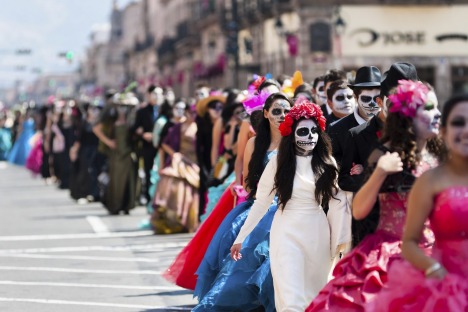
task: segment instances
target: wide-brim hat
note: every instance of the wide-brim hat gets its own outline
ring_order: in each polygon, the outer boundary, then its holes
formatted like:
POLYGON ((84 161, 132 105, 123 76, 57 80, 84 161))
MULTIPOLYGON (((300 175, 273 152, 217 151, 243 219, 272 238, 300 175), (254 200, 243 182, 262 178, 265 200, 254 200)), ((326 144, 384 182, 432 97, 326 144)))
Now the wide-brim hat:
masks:
POLYGON ((224 105, 225 105, 226 101, 226 97, 221 95, 213 95, 199 100, 196 105, 196 111, 198 116, 203 117, 206 113, 208 108, 208 104, 215 101, 220 102, 224 105))
POLYGON ((355 79, 354 84, 349 84, 349 88, 379 88, 381 85, 381 75, 380 71, 377 67, 373 66, 364 66, 357 70, 355 79))
POLYGON ((391 65, 390 69, 384 73, 383 77, 381 84, 381 90, 380 94, 384 96, 388 96, 390 90, 398 85, 398 80, 408 80, 417 81, 419 80, 415 66, 413 64, 404 62, 398 62, 391 65))

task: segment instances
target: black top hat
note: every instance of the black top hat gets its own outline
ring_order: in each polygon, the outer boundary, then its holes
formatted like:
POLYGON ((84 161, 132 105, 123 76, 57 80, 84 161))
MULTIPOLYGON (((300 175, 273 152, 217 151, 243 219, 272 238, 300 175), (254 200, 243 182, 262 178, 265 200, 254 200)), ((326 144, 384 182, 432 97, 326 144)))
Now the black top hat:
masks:
POLYGON ((398 85, 398 80, 408 80, 417 81, 419 80, 416 69, 414 65, 410 63, 398 62, 391 65, 390 69, 384 73, 383 78, 381 84, 381 96, 388 96, 390 90, 398 85))
POLYGON ((381 85, 381 75, 380 71, 377 67, 373 66, 366 66, 359 68, 356 73, 356 76, 354 84, 352 84, 348 85, 352 88, 373 88, 371 87, 379 88, 381 85))

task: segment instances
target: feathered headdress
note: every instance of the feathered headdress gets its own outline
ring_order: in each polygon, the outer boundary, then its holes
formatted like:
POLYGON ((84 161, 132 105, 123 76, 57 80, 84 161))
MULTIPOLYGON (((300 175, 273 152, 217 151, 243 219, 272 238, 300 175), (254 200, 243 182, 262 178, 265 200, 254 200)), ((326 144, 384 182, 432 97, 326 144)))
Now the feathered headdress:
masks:
POLYGON ((272 93, 270 93, 266 91, 263 91, 259 94, 249 95, 247 99, 243 101, 243 105, 245 109, 247 114, 251 115, 252 111, 262 110, 266 100, 270 95, 272 93))
POLYGON ((303 84, 304 83, 301 72, 299 71, 295 71, 291 81, 291 85, 283 88, 283 92, 287 94, 288 96, 292 98, 297 87, 303 84))

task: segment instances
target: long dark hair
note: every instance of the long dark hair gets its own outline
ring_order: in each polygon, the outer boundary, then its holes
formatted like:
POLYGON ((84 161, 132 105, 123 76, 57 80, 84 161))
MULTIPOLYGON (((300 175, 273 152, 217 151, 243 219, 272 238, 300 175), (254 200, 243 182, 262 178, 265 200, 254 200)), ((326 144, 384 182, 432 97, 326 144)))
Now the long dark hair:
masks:
MULTIPOLYGON (((256 129, 256 135, 253 152, 248 167, 249 171, 247 177, 245 177, 245 182, 247 187, 250 191, 249 198, 253 198, 256 194, 257 186, 264 169, 264 157, 267 152, 271 142, 270 125, 269 120, 262 116, 262 117, 256 129)), ((268 111, 276 100, 281 99, 288 101, 292 106, 293 104, 289 98, 284 93, 272 93, 266 100, 262 112, 268 111)))
MULTIPOLYGON (((315 197, 316 201, 323 206, 325 206, 338 190, 336 183, 338 175, 338 168, 332 156, 331 142, 329 136, 318 127, 318 141, 313 151, 313 156, 311 162, 312 169, 316 180, 315 197)), ((305 120, 302 118, 293 122, 291 134, 282 138, 279 147, 277 159, 277 171, 275 176, 274 191, 276 191, 278 198, 278 207, 284 208, 291 198, 292 194, 296 169, 295 139, 294 133, 300 120, 305 120)))

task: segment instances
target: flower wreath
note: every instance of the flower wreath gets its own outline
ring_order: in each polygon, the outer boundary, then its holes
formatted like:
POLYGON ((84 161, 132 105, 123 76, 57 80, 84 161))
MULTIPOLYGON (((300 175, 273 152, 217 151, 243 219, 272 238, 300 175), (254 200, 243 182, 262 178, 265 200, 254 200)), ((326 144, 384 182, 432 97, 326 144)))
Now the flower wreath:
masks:
POLYGON ((389 112, 394 113, 398 113, 405 117, 415 118, 417 109, 425 104, 427 100, 427 95, 429 91, 428 87, 419 81, 403 80, 398 80, 398 86, 396 92, 388 97, 391 102, 392 102, 392 106, 389 108, 389 112))
POLYGON ((289 136, 292 132, 292 126, 294 122, 302 118, 309 119, 314 118, 321 130, 325 132, 326 120, 321 109, 318 105, 307 100, 306 98, 300 97, 296 102, 289 112, 285 117, 285 120, 280 124, 279 129, 282 136, 289 136))

